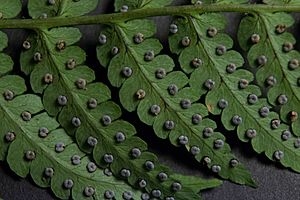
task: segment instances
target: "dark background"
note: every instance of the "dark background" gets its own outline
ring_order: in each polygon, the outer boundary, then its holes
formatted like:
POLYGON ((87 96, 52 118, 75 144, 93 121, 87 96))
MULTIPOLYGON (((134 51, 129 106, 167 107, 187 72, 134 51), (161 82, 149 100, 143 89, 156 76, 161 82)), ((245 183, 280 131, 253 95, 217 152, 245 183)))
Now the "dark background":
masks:
MULTIPOLYGON (((235 132, 223 131, 235 154, 245 166, 249 169, 258 185, 258 189, 237 185, 225 180, 221 187, 202 192, 204 199, 209 200, 285 200, 300 200, 300 175, 266 159, 264 155, 259 155, 254 152, 249 144, 243 143, 238 140, 235 132)), ((192 157, 182 149, 176 148, 172 146, 166 141, 160 140, 155 137, 151 127, 145 126, 139 123, 135 113, 128 113, 124 111, 125 119, 134 124, 139 132, 139 136, 148 142, 150 150, 158 154, 161 162, 167 164, 176 171, 186 174, 206 177, 210 177, 210 173, 204 169, 199 167, 198 163, 193 161, 192 157)), ((56 199, 52 194, 50 189, 39 189, 33 182, 30 177, 24 180, 19 178, 11 171, 6 163, 0 161, 0 196, 6 200, 37 200, 41 199, 48 200, 56 199)), ((99 79, 109 85, 105 77, 105 72, 99 70, 100 66, 96 58, 95 49, 98 34, 102 26, 80 26, 83 33, 83 37, 79 45, 88 52, 89 60, 89 66, 93 66, 96 70, 99 79)), ((26 37, 26 32, 22 30, 4 30, 9 34, 10 42, 10 46, 7 51, 13 57, 16 62, 19 59, 20 45, 26 37)), ((158 32, 157 36, 161 39, 162 43, 167 47, 168 24, 172 21, 170 17, 155 17, 158 27, 158 32)), ((236 40, 236 34, 238 25, 242 14, 231 13, 227 13, 228 21, 227 32, 236 40)), ((113 12, 113 0, 102 0, 96 11, 91 14, 113 12)), ((299 36, 299 31, 300 15, 294 15, 296 23, 292 32, 299 36)), ((113 91, 114 100, 118 101, 117 93, 116 89, 111 88, 113 91)), ((187 0, 176 0, 174 4, 180 4, 187 3, 187 0)), ((234 49, 240 50, 237 44, 234 49)), ((220 131, 224 130, 221 125, 220 131)), ((23 14, 26 15, 26 9, 23 14)), ((215 117, 217 121, 219 117, 215 117)))

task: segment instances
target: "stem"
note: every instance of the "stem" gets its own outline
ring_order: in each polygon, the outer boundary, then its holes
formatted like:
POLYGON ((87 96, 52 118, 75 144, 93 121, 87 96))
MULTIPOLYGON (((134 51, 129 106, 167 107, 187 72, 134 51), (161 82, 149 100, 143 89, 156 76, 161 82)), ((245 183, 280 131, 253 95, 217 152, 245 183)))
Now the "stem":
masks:
POLYGON ((67 26, 81 25, 96 24, 107 24, 130 20, 134 19, 150 17, 159 16, 171 16, 178 15, 182 16, 193 13, 216 12, 231 12, 252 13, 261 12, 259 13, 270 12, 300 12, 300 6, 291 6, 287 5, 281 6, 277 6, 253 4, 243 4, 239 5, 229 4, 222 4, 218 5, 209 5, 197 6, 193 5, 185 6, 174 6, 157 8, 141 9, 130 11, 126 13, 100 14, 101 15, 60 18, 56 17, 45 19, 8 19, 0 20, 0 28, 25 28, 29 29, 42 28, 47 28, 67 26))

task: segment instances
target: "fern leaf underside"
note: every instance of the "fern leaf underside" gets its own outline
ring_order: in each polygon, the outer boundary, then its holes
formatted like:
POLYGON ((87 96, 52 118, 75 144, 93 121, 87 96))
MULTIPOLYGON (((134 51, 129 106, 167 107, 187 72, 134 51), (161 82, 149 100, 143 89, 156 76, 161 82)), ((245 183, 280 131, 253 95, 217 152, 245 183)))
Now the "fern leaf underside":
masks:
MULTIPOLYGON (((1 128, 1 138, 4 138, 1 142, 1 159, 5 157, 10 167, 15 173, 21 177, 26 177, 29 173, 36 184, 42 187, 50 187, 55 195, 62 199, 67 199, 71 196, 75 199, 80 199, 93 196, 99 199, 103 199, 108 191, 114 192, 116 198, 121 198, 124 192, 132 192, 131 188, 121 181, 117 181, 112 177, 106 176, 101 169, 100 171, 85 153, 81 152, 77 146, 64 130, 59 128, 59 123, 43 111, 44 109, 40 97, 30 94, 23 95, 22 93, 26 91, 24 80, 20 77, 12 75, 1 77, 1 85, 0 92, 4 93, 10 90, 14 95, 13 99, 9 99, 1 98, 0 103, 1 108, 0 111, 3 122, 1 128)), ((139 192, 134 191, 136 196, 140 196, 139 192)))
POLYGON ((193 190, 185 186, 184 180, 177 180, 173 178, 172 173, 169 169, 159 164, 157 158, 152 154, 145 151, 147 147, 143 141, 134 135, 136 132, 133 126, 127 122, 118 119, 121 114, 120 108, 114 103, 110 101, 110 92, 106 86, 98 82, 94 82, 95 76, 92 70, 82 64, 85 60, 85 53, 78 47, 72 45, 80 39, 81 34, 76 28, 55 28, 50 30, 45 30, 41 29, 34 33, 24 42, 30 43, 30 48, 25 49, 21 56, 21 66, 23 71, 31 76, 31 85, 34 91, 38 93, 43 93, 43 102, 48 113, 54 116, 58 116, 59 122, 69 135, 74 136, 81 149, 88 153, 93 153, 93 157, 96 163, 102 167, 109 167, 115 176, 126 180, 134 187, 139 186, 146 189, 146 191, 153 194, 158 188, 161 188, 162 196, 175 196, 181 199, 196 198, 200 197, 193 190), (169 174, 169 179, 162 184, 156 176, 162 172, 169 174), (180 182, 183 186, 179 192, 170 189, 175 182, 180 182), (88 143, 91 138, 98 142, 94 144, 88 143), (141 186, 145 179, 147 185, 141 186))
MULTIPOLYGON (((134 190, 125 183, 117 180, 113 177, 105 175, 104 171, 97 168, 96 164, 84 153, 80 151, 76 143, 66 133, 55 119, 51 117, 44 111, 44 107, 40 98, 33 94, 22 94, 27 91, 24 79, 16 75, 7 75, 13 69, 13 62, 11 58, 3 53, 0 53, 1 60, 0 65, 0 94, 2 94, 0 100, 0 115, 2 119, 0 130, 0 160, 6 160, 13 171, 21 177, 25 177, 30 174, 35 183, 41 187, 50 187, 55 195, 62 199, 67 199, 71 197, 75 199, 91 198, 102 199, 106 197, 108 193, 112 193, 118 200, 128 193, 137 197, 141 196, 140 192, 134 190)), ((6 34, 0 31, 0 51, 7 47, 8 41, 6 34)))
MULTIPOLYGON (((293 49, 297 39, 285 30, 295 22, 292 17, 285 13, 259 13, 248 14, 243 18, 239 28, 238 37, 240 45, 247 53, 247 58, 255 74, 243 68, 244 60, 238 51, 232 50, 234 41, 223 31, 227 22, 223 15, 214 13, 192 14, 176 17, 170 26, 169 44, 172 53, 177 54, 181 70, 179 71, 172 58, 161 53, 163 46, 154 36, 156 27, 152 20, 142 19, 110 24, 100 34, 97 56, 101 64, 107 68, 109 81, 115 87, 119 87, 119 96, 122 106, 129 112, 136 111, 141 121, 152 127, 156 135, 163 139, 169 139, 174 146, 184 146, 196 159, 224 179, 228 179, 236 183, 256 186, 250 174, 232 153, 224 135, 215 131, 217 127, 215 122, 209 118, 209 114, 220 115, 222 123, 227 130, 236 130, 239 139, 244 142, 251 142, 253 149, 258 153, 264 153, 271 160, 279 162, 284 166, 300 173, 300 131, 300 121, 298 117, 300 101, 300 53, 293 49), (261 92, 261 88, 266 88, 267 97, 261 92), (200 98, 205 96, 205 105, 200 102, 200 98)), ((33 30, 23 44, 24 50, 21 54, 21 70, 30 77, 30 84, 35 94, 26 94, 27 90, 23 78, 11 74, 14 63, 6 53, 0 52, 0 105, 0 115, 4 121, 0 131, 0 160, 6 160, 14 172, 23 178, 30 174, 36 184, 42 187, 50 187, 56 196, 63 199, 71 197, 75 199, 91 198, 102 199, 112 195, 117 199, 136 198, 146 199, 151 196, 155 198, 200 199, 199 190, 219 186, 221 181, 214 179, 208 180, 175 174, 168 167, 161 165, 155 155, 147 151, 147 144, 137 136, 134 126, 122 119, 121 108, 111 100, 111 92, 106 85, 96 80, 95 72, 85 64, 86 54, 77 44, 82 36, 78 28, 66 27, 48 29, 42 28, 33 30), (168 177, 162 181, 161 174, 168 177)), ((83 16, 96 8, 98 0, 64 1, 49 1, 29 0, 28 7, 29 14, 32 18, 65 17, 83 16)), ((115 11, 125 12, 135 9, 155 8, 172 4, 171 0, 158 1, 150 0, 115 0, 115 11)), ((22 10, 20 1, 1 1, 0 18, 13 18, 22 10)), ((263 0, 263 3, 274 5, 299 5, 298 1, 263 0)), ((235 1, 227 0, 203 0, 202 4, 248 3, 244 0, 235 1)), ((6 48, 8 41, 6 34, 0 31, 0 51, 6 48)), ((199 1, 192 0, 192 4, 200 4, 199 1)))
MULTIPOLYGON (((289 33, 285 32, 285 29, 293 24, 293 18, 288 14, 283 13, 267 14, 259 13, 258 15, 245 17, 241 23, 239 33, 239 40, 242 47, 248 51, 248 59, 251 67, 258 67, 256 74, 258 84, 262 87, 268 87, 268 101, 274 106, 280 106, 280 117, 271 115, 273 119, 287 123, 293 121, 293 113, 300 113, 299 107, 300 99, 299 87, 297 84, 297 79, 299 76, 299 69, 292 66, 294 60, 297 62, 300 57, 300 53, 292 48, 295 43, 294 37, 289 33), (253 34, 259 35, 260 39, 258 43, 252 44, 250 39, 253 34)), ((279 160, 285 167, 290 167, 294 170, 299 172, 300 167, 297 161, 299 158, 298 144, 299 140, 299 133, 298 129, 300 122, 296 117, 290 128, 283 123, 274 129, 268 136, 264 134, 265 140, 260 140, 260 142, 252 143, 255 149, 259 152, 266 151, 267 156, 274 159, 276 152, 281 151, 284 156, 279 160), (271 141, 273 145, 266 145, 271 141), (263 147, 269 147, 267 150, 263 147)))
POLYGON ((177 71, 173 71, 174 64, 171 58, 166 55, 158 55, 163 48, 158 40, 151 37, 155 32, 155 28, 153 22, 146 20, 134 20, 124 23, 114 25, 102 32, 99 37, 99 41, 101 45, 97 47, 98 58, 101 64, 108 67, 108 77, 113 86, 121 87, 119 95, 122 105, 129 111, 137 110, 140 119, 145 123, 152 126, 156 134, 161 138, 169 138, 172 143, 177 146, 184 145, 190 152, 194 154, 199 162, 208 161, 207 165, 213 170, 217 168, 217 171, 221 177, 226 178, 238 183, 246 183, 253 186, 253 184, 249 174, 241 164, 235 167, 230 166, 230 160, 236 160, 230 152, 230 147, 224 142, 225 138, 222 134, 212 132, 216 127, 215 123, 206 117, 208 113, 207 109, 201 104, 197 103, 200 97, 194 89, 187 87, 188 79, 184 73, 177 71), (216 148, 215 144, 219 142, 222 143, 221 148, 216 148))

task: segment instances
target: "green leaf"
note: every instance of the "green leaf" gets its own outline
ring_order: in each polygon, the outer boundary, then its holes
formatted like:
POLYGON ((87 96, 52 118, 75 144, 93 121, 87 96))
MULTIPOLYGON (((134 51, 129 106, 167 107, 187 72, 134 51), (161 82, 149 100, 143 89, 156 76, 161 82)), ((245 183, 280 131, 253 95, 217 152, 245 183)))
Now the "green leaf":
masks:
MULTIPOLYGON (((218 106, 219 99, 225 99, 229 105, 234 103, 241 98, 236 96, 238 92, 238 84, 239 80, 244 79, 250 81, 253 79, 251 74, 244 70, 228 78, 225 76, 226 72, 226 66, 231 63, 233 63, 237 66, 243 66, 243 58, 236 51, 228 51, 225 55, 221 56, 216 54, 217 48, 223 48, 228 49, 232 48, 233 43, 230 37, 223 33, 217 33, 225 27, 225 21, 223 15, 212 13, 211 14, 195 15, 190 15, 189 17, 177 19, 173 24, 177 26, 178 32, 170 35, 169 40, 171 51, 174 53, 179 54, 179 60, 182 70, 187 73, 191 73, 190 82, 191 87, 195 89, 197 94, 200 96, 208 92, 206 99, 206 104, 208 111, 214 114, 220 114, 222 110, 218 106), (208 91, 208 86, 205 86, 210 80, 213 84, 211 90, 208 91), (190 43, 187 47, 182 44, 185 39, 189 40, 190 43), (207 35, 210 33, 208 30, 212 31, 213 29, 215 34, 207 35), (198 65, 193 64, 197 59, 200 64, 198 65), (213 94, 218 95, 218 97, 214 97, 213 94)), ((234 182, 242 184, 255 185, 249 174, 242 166, 235 174, 232 168, 227 171, 233 171, 224 175, 234 182)), ((231 122, 231 118, 235 115, 240 114, 240 109, 244 110, 243 105, 236 104, 234 112, 223 113, 222 117, 222 121, 225 127, 229 130, 235 129, 231 122)), ((245 112, 243 116, 247 115, 249 113, 245 112)))
MULTIPOLYGON (((26 91, 26 88, 24 80, 18 76, 12 75, 8 75, 10 76, 5 76, 0 78, 0 94, 3 94, 8 91, 12 92, 14 97, 15 96, 20 95, 26 91)), ((0 148, 0 160, 5 160, 5 159, 7 152, 8 147, 8 143, 5 142, 5 138, 3 137, 1 137, 0 142, 1 143, 0 148)), ((5 123, 2 123, 5 125, 1 126, 4 129, 8 129, 5 131, 9 131, 7 124, 9 124, 9 120, 8 122, 4 115, 5 113, 1 110, 0 114, 1 118, 3 118, 5 123)), ((5 132, 1 130, 1 134, 5 134, 5 132)), ((3 97, 3 95, 0 96, 3 97)))
MULTIPOLYGON (((248 54, 248 58, 250 66, 259 68, 256 74, 258 84, 262 87, 269 86, 268 95, 268 101, 275 106, 279 104, 279 96, 283 94, 288 96, 288 102, 284 105, 282 105, 280 111, 281 119, 286 122, 290 121, 288 116, 291 111, 299 112, 300 94, 297 84, 297 78, 300 73, 299 69, 293 71, 288 68, 289 62, 291 59, 298 58, 299 54, 297 51, 293 50, 286 53, 283 50, 283 43, 288 42, 294 44, 295 40, 292 35, 286 32, 279 34, 276 30, 277 25, 285 25, 287 28, 293 24, 293 20, 289 15, 284 13, 268 14, 259 13, 258 15, 245 17, 241 23, 239 33, 239 40, 243 49, 249 49, 248 54), (249 39, 254 33, 260 35, 260 41, 256 44, 251 44, 249 39), (257 58, 263 55, 267 58, 267 63, 259 65, 257 58), (268 80, 270 76, 275 77, 276 83, 274 86, 268 85, 268 80)), ((284 152, 284 158, 280 161, 284 166, 289 167, 298 172, 300 171, 300 166, 297 161, 299 158, 297 147, 298 138, 293 136, 286 141, 283 141, 284 130, 289 128, 286 125, 282 124, 279 129, 274 130, 268 135, 264 135, 260 142, 258 140, 253 144, 255 149, 261 153, 266 148, 268 158, 272 158, 272 150, 280 150, 284 152)), ((300 120, 296 120, 292 125, 293 130, 295 135, 299 136, 298 128, 300 120)), ((272 118, 279 118, 278 116, 272 114, 272 118)))
MULTIPOLYGON (((13 62, 11 58, 7 55, 1 52, 4 48, 6 48, 8 43, 8 39, 6 34, 0 31, 0 92, 1 96, 8 100, 10 100, 15 96, 23 93, 26 89, 24 80, 18 76, 12 75, 10 75, 4 76, 12 70, 13 66, 13 62)), ((1 145, 0 146, 0 160, 5 160, 6 154, 7 152, 8 144, 4 143, 4 138, 3 136, 0 140, 1 145)), ((0 115, 2 118, 4 117, 2 112, 1 111, 0 115)))
POLYGON ((124 191, 130 191, 134 192, 136 197, 141 194, 133 190, 124 183, 116 180, 112 177, 105 176, 103 171, 95 168, 95 171, 91 172, 88 171, 87 165, 91 164, 91 160, 85 153, 81 152, 77 146, 70 137, 66 134, 64 130, 59 128, 58 122, 43 111, 43 106, 40 97, 31 94, 25 95, 21 95, 25 89, 25 85, 21 78, 16 76, 7 76, 0 79, 0 89, 1 93, 7 88, 3 87, 2 80, 11 83, 15 83, 14 93, 16 95, 13 100, 8 101, 3 98, 0 99, 0 114, 3 120, 0 129, 1 143, 1 160, 7 155, 6 159, 11 169, 20 177, 25 177, 30 174, 35 183, 41 187, 50 187, 55 195, 62 199, 69 199, 70 196, 74 199, 90 199, 84 192, 87 187, 92 187, 96 191, 93 197, 97 199, 104 199, 104 193, 108 190, 114 191, 117 199, 121 199, 124 191), (70 179, 75 183, 71 190, 64 188, 64 180, 70 179), (25 111, 31 113, 32 117, 29 121, 24 121, 21 114, 25 111), (40 137, 39 132, 41 128, 46 128, 49 133, 44 137, 40 137), (55 151, 57 143, 61 143, 65 146, 63 152, 55 151), (80 164, 74 164, 71 160, 74 155, 80 156, 80 164), (51 168, 54 172, 53 177, 47 176, 45 172, 46 168, 51 168), (6 140, 9 132, 13 134, 14 139, 6 140))
MULTIPOLYGON (((156 177, 162 170, 171 175, 172 173, 169 169, 159 164, 155 155, 146 151, 147 147, 146 143, 139 138, 135 136, 136 132, 135 128, 127 122, 120 119, 121 114, 121 110, 114 102, 110 101, 110 90, 103 84, 95 81, 95 76, 92 70, 82 64, 85 59, 85 52, 78 47, 73 45, 79 38, 80 33, 74 28, 57 28, 49 30, 40 30, 35 34, 31 35, 27 40, 31 43, 31 48, 21 54, 21 64, 23 72, 30 73, 31 81, 31 85, 35 93, 43 93, 43 103, 48 113, 54 116, 58 116, 58 121, 67 132, 70 135, 75 137, 80 149, 87 153, 92 153, 96 163, 103 168, 109 167, 116 177, 123 178, 120 173, 124 169, 130 169, 131 175, 127 180, 132 186, 136 187, 139 180, 144 178, 148 183, 145 190, 150 193, 153 189, 160 188, 164 196, 170 195, 177 196, 182 196, 181 192, 174 194, 170 189, 170 185, 175 181, 180 181, 171 178, 162 184, 156 177), (142 155, 138 159, 134 159, 130 153, 133 148, 138 148, 142 151, 142 155), (113 154, 114 162, 110 164, 103 161, 106 154, 113 154), (68 99, 66 106, 59 105, 58 96, 64 96, 68 99), (150 171, 145 168, 146 161, 152 161, 155 165, 155 169, 150 171), (35 52, 40 52, 42 56, 42 60, 35 62, 31 59, 35 56, 35 52), (88 139, 91 137, 96 138, 98 142, 94 147, 88 144, 88 139), (115 137, 119 132, 123 133, 126 140, 118 142, 115 137), (53 82, 47 84, 45 81, 45 74, 52 74, 53 82), (56 45, 63 40, 66 45, 64 49, 58 50, 56 45), (67 65, 68 61, 74 59, 76 65, 71 70, 67 65), (81 123, 77 128, 72 122, 74 117, 78 118, 81 123), (90 107, 88 102, 93 98, 97 101, 95 107, 90 107), (78 81, 80 78, 85 84, 79 86, 78 81), (109 118, 110 122, 106 124, 105 119, 109 118), (60 37, 56 37, 58 32, 60 37)), ((192 198, 199 197, 197 194, 192 193, 185 198, 192 198)))
MULTIPOLYGON (((286 158, 280 161, 284 166, 292 168, 298 172, 299 166, 288 158, 297 156, 297 150, 294 146, 296 138, 292 137, 290 142, 283 141, 282 135, 285 130, 289 131, 287 126, 283 124, 277 129, 273 129, 271 126, 272 121, 280 117, 271 111, 267 117, 262 118, 260 114, 260 109, 265 106, 269 110, 269 105, 265 99, 260 99, 253 105, 248 101, 249 96, 254 94, 257 97, 262 96, 259 88, 251 84, 247 86, 253 79, 253 75, 249 72, 242 69, 237 69, 244 64, 242 57, 236 52, 231 50, 222 55, 218 55, 217 49, 220 45, 224 45, 228 49, 232 48, 232 42, 230 38, 221 32, 225 24, 213 24, 213 21, 221 22, 220 17, 216 14, 205 14, 200 17, 194 16, 184 19, 180 19, 175 22, 178 27, 178 33, 170 36, 170 46, 172 51, 176 53, 180 53, 179 59, 182 69, 188 73, 193 72, 190 79, 190 83, 193 88, 197 87, 201 94, 208 92, 206 98, 206 104, 210 112, 216 115, 221 113, 222 117, 222 122, 226 129, 230 130, 234 130, 237 126, 232 122, 235 115, 241 117, 243 121, 237 128, 239 138, 243 141, 249 141, 246 135, 247 130, 253 129, 257 131, 257 136, 251 141, 254 149, 259 153, 265 152, 268 158, 274 160, 274 153, 277 151, 283 151, 286 158), (191 42, 190 46, 185 48, 179 45, 181 40, 184 36, 189 36, 191 42), (198 69, 193 69, 191 62, 195 57, 201 59, 203 64, 198 69), (215 84, 212 90, 208 91, 204 83, 209 79, 213 80, 215 84), (237 67, 236 73, 228 73, 227 66, 232 63, 237 67), (208 35, 208 30, 213 27, 219 32, 213 37, 208 35), (220 100, 225 100, 228 105, 225 109, 220 108, 220 100), (246 88, 241 87, 241 83, 246 80, 246 88)), ((247 46, 250 37, 254 33, 260 33, 252 26, 248 23, 249 19, 248 17, 241 26, 246 29, 240 31, 240 35, 243 39, 247 37, 247 41, 243 41, 242 46, 247 46)), ((260 55, 266 55, 258 51, 266 51, 266 47, 258 46, 253 52, 257 53, 254 60, 260 55)), ((255 21, 252 25, 257 25, 257 28, 263 26, 255 21)), ((256 76, 265 76, 266 72, 260 72, 256 76)), ((261 35, 261 41, 265 41, 266 36, 261 35)), ((272 66, 275 64, 271 60, 272 66)), ((274 68, 269 71, 274 72, 274 68)), ((280 19, 285 18, 281 15, 280 19)), ((268 52, 272 51, 270 48, 268 52)))
POLYGON ((153 0, 115 0, 114 7, 115 5, 115 10, 116 12, 124 10, 124 11, 136 9, 157 8, 162 7, 162 6, 166 6, 171 4, 173 0, 159 0, 161 1, 153 0))
POLYGON ((0 6, 1 4, 0 11, 0 21, 3 17, 4 19, 16 17, 20 12, 22 7, 21 1, 19 0, 8 0, 10 1, 4 0, 0 0, 0 6))
POLYGON ((29 12, 30 16, 33 18, 56 17, 70 17, 81 16, 86 14, 94 10, 98 4, 99 0, 81 0, 77 1, 71 0, 54 1, 54 4, 50 4, 48 0, 29 0, 28 4, 29 12))
POLYGON ((268 101, 275 106, 280 106, 280 116, 283 121, 287 123, 292 123, 292 128, 295 135, 299 136, 300 120, 295 117, 294 114, 300 113, 299 102, 300 104, 300 94, 299 85, 300 70, 299 68, 293 69, 290 65, 291 61, 294 59, 298 60, 300 56, 299 52, 295 50, 288 51, 284 50, 284 45, 291 45, 292 48, 296 41, 292 34, 284 31, 282 34, 277 33, 276 28, 280 25, 286 26, 286 28, 291 26, 294 22, 293 18, 289 15, 284 13, 277 13, 275 14, 260 14, 256 16, 249 16, 243 19, 240 26, 239 36, 239 40, 244 49, 249 49, 248 58, 250 66, 254 67, 258 67, 258 71, 256 73, 258 84, 262 87, 268 87, 268 101), (253 33, 255 33, 259 35, 261 39, 259 43, 254 45, 246 42, 253 33), (263 55, 267 58, 267 63, 264 65, 258 65, 257 58, 263 55), (286 95, 287 99, 286 104, 281 105, 280 100, 280 95, 286 95), (269 85, 267 81, 272 75, 276 80, 276 84, 269 85), (242 34, 248 31, 250 31, 246 34, 242 34))
POLYGON ((5 74, 13 69, 13 62, 10 56, 6 55, 7 54, 0 53, 0 76, 4 74, 5 74))
POLYGON ((0 31, 0 77, 12 70, 13 66, 13 62, 11 58, 7 55, 3 53, 1 53, 2 50, 7 47, 8 41, 7 35, 4 33, 0 31))
MULTIPOLYGON (((65 44, 66 46, 70 46, 79 41, 81 37, 80 29, 74 28, 67 28, 64 27, 60 28, 55 28, 50 30, 42 30, 38 32, 40 34, 31 34, 29 38, 25 42, 29 42, 30 46, 35 48, 23 49, 25 50, 21 55, 20 62, 21 60, 21 68, 24 73, 28 75, 33 71, 35 65, 39 66, 43 64, 46 65, 47 72, 41 76, 32 76, 36 84, 33 85, 33 89, 41 93, 43 89, 47 86, 43 81, 43 78, 37 80, 37 77, 43 77, 46 73, 50 73, 54 75, 55 71, 47 66, 51 64, 51 60, 48 59, 50 52, 57 56, 57 61, 60 62, 60 67, 65 69, 67 60, 65 60, 66 55, 70 59, 74 59, 77 65, 81 65, 85 59, 85 54, 80 48, 76 47, 67 48, 66 51, 61 51, 57 48, 57 44, 65 44), (40 62, 35 60, 33 55, 40 53, 42 60, 49 63, 40 62), (45 45, 51 47, 50 49, 44 48, 45 45), (44 38, 49 38, 48 40, 44 40, 44 38), (62 53, 65 57, 61 57, 62 53), (42 41, 39 44, 38 41, 42 41), (74 53, 72 52, 74 49, 74 53)), ((36 68, 34 74, 35 73, 40 73, 36 68)), ((42 67, 37 67, 38 68, 42 67)))
POLYGON ((207 165, 210 169, 213 165, 220 165, 222 169, 219 175, 224 178, 232 180, 239 183, 244 183, 253 184, 249 174, 243 166, 239 165, 234 168, 230 167, 229 163, 234 157, 230 152, 230 147, 226 143, 222 149, 214 149, 214 143, 217 139, 226 140, 222 134, 215 132, 211 137, 207 138, 203 135, 203 131, 207 128, 215 129, 216 125, 213 121, 207 118, 208 113, 206 108, 201 104, 197 103, 199 96, 195 90, 186 86, 188 82, 188 78, 181 72, 173 71, 174 64, 171 58, 165 55, 158 55, 162 48, 158 40, 150 37, 156 32, 151 21, 147 20, 134 20, 126 23, 115 25, 101 34, 105 34, 108 42, 103 45, 98 46, 97 51, 99 60, 104 66, 108 65, 108 77, 113 86, 121 87, 119 94, 122 105, 129 111, 137 110, 140 120, 147 124, 152 126, 157 136, 164 139, 169 138, 173 145, 180 146, 179 139, 180 136, 187 136, 189 141, 185 146, 189 152, 192 147, 201 149, 201 153, 195 157, 198 162, 203 162, 204 157, 210 157, 213 161, 207 165), (133 28, 138 26, 144 36, 144 41, 139 44, 134 43, 134 38, 140 32, 133 28), (172 84, 177 85, 179 92, 175 95, 170 95, 167 88, 172 84), (152 61, 145 61, 145 52, 153 51, 156 56, 152 61), (195 114, 201 115, 203 119, 201 123, 197 124, 193 123, 192 119, 195 114), (123 72, 124 67, 130 67, 132 71, 132 75, 126 79, 123 72), (157 78, 156 72, 162 68, 167 74, 163 79, 157 78), (175 129, 169 130, 165 127, 165 123, 170 120, 175 123, 175 129), (181 101, 186 99, 191 102, 191 106, 186 109, 182 108, 181 101), (153 105, 158 105, 160 108, 160 113, 156 115, 150 112, 153 105), (141 89, 145 91, 145 98, 138 99, 137 92, 141 89), (114 56, 110 53, 113 47, 119 48, 119 53, 114 56), (107 62, 111 59, 110 63, 107 62))
POLYGON ((6 34, 4 32, 0 32, 0 51, 4 51, 2 50, 7 47, 8 43, 8 39, 6 34))

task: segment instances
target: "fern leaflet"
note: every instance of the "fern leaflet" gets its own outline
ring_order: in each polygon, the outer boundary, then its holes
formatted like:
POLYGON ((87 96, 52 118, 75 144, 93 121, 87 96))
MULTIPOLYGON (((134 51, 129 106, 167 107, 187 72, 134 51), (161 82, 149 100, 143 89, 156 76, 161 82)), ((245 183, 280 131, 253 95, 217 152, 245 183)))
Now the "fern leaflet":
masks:
POLYGON ((18 0, 9 0, 11 1, 4 0, 0 0, 0 6, 1 4, 0 11, 0 19, 5 19, 12 18, 17 16, 21 10, 22 6, 21 2, 18 0))
POLYGON ((215 123, 206 117, 208 114, 207 110, 202 104, 196 103, 200 98, 193 88, 185 87, 188 83, 188 78, 181 72, 177 71, 173 71, 174 64, 171 58, 165 55, 158 55, 162 48, 162 46, 158 40, 151 37, 155 33, 155 28, 153 22, 149 20, 135 20, 124 23, 120 23, 112 26, 100 34, 99 41, 101 45, 97 48, 98 58, 102 65, 108 67, 108 77, 113 86, 121 87, 119 94, 122 105, 129 111, 137 110, 140 119, 145 123, 152 126, 157 136, 161 138, 169 138, 173 145, 179 146, 184 145, 190 152, 196 156, 197 161, 205 163, 215 172, 216 172, 222 177, 240 183, 253 184, 249 174, 241 164, 235 167, 230 167, 230 160, 236 160, 230 152, 230 148, 228 144, 224 144, 225 137, 221 134, 213 131, 216 127, 215 123), (216 147, 216 143, 221 143, 221 148, 216 147), (136 40, 142 35, 142 40, 136 40), (115 48, 119 51, 114 52, 115 48))
MULTIPOLYGON (((249 49, 248 58, 250 65, 258 68, 256 75, 258 83, 261 87, 269 86, 268 97, 269 102, 275 106, 281 105, 281 119, 288 123, 291 121, 292 113, 300 112, 297 105, 300 103, 300 95, 297 83, 297 74, 299 74, 299 69, 294 70, 288 67, 292 64, 292 59, 297 60, 299 57, 299 52, 295 51, 292 47, 295 42, 295 40, 291 34, 282 31, 293 24, 293 19, 289 15, 284 13, 268 14, 258 13, 257 15, 245 17, 241 23, 239 33, 239 38, 241 46, 245 49, 249 49), (259 42, 253 45, 249 43, 249 39, 253 34, 257 34, 260 38, 259 42)), ((293 160, 297 160, 298 155, 297 146, 298 137, 290 136, 287 141, 282 141, 284 136, 285 130, 280 135, 281 127, 280 130, 274 130, 277 132, 276 137, 273 133, 272 135, 276 141, 282 143, 281 151, 283 151, 286 157, 281 162, 286 166, 290 167, 296 171, 300 170, 299 165, 293 160), (288 159, 293 156, 293 159, 288 159)), ((292 128, 295 135, 299 136, 297 129, 299 126, 299 120, 295 119, 292 128)), ((271 157, 271 151, 267 157, 271 157)), ((261 145, 267 146, 263 142, 261 145)))
MULTIPOLYGON (((229 78, 224 77, 226 74, 226 66, 231 66, 235 68, 243 64, 243 58, 235 51, 226 51, 233 46, 232 41, 227 35, 217 32, 223 29, 225 23, 222 15, 210 13, 212 14, 192 15, 188 17, 179 19, 170 26, 174 25, 179 29, 176 33, 171 35, 169 40, 171 51, 175 53, 180 54, 179 61, 183 70, 187 73, 193 72, 190 78, 190 83, 191 87, 197 89, 199 96, 209 91, 206 102, 209 112, 215 114, 219 114, 224 109, 222 117, 222 121, 226 128, 230 130, 236 128, 232 121, 234 117, 238 118, 241 117, 241 105, 237 104, 236 105, 234 110, 229 110, 231 104, 236 103, 239 98, 235 99, 231 97, 237 94, 238 88, 234 83, 243 80, 249 81, 252 78, 250 73, 245 73, 245 71, 240 71, 229 78), (186 46, 183 45, 183 41, 187 39, 190 40, 190 44, 186 46), (215 97, 214 95, 219 95, 215 97)), ((240 178, 237 182, 253 185, 253 182, 240 178)), ((242 117, 247 116, 249 113, 244 113, 242 117)), ((254 90, 252 92, 257 93, 259 89, 254 90)), ((244 90, 241 94, 247 95, 244 90)))
POLYGON ((300 85, 298 61, 300 55, 298 51, 292 49, 296 41, 292 34, 285 32, 281 34, 277 34, 277 30, 281 24, 284 30, 292 25, 294 21, 290 15, 283 13, 278 13, 274 14, 259 14, 258 16, 248 17, 243 20, 240 30, 240 43, 244 49, 248 49, 251 47, 248 54, 248 58, 251 66, 258 66, 259 68, 257 74, 258 84, 261 86, 269 86, 268 97, 270 103, 275 106, 281 106, 281 119, 287 123, 292 123, 292 128, 295 134, 299 136, 300 121, 298 118, 298 113, 300 113, 298 106, 300 102, 300 96, 299 87, 300 85), (254 28, 251 32, 255 31, 262 38, 260 42, 252 47, 249 43, 245 43, 246 37, 242 37, 242 32, 250 30, 243 25, 245 22, 253 28, 254 28), (268 59, 267 64, 259 66, 257 62, 255 56, 262 56, 263 55, 268 59), (280 97, 284 94, 287 98, 287 102, 280 102, 280 97), (261 50, 257 52, 254 51, 261 47, 266 48, 264 51, 261 50), (269 84, 268 80, 272 79, 274 83, 269 84))
POLYGON ((1 160, 5 157, 11 169, 19 176, 24 177, 30 174, 36 184, 42 187, 50 187, 56 196, 62 199, 67 199, 71 196, 75 199, 80 199, 87 198, 92 196, 99 199, 103 199, 108 191, 113 191, 117 199, 121 198, 124 192, 134 192, 136 196, 140 196, 139 192, 134 191, 124 183, 117 181, 112 177, 107 176, 92 163, 87 155, 80 151, 77 146, 64 130, 59 128, 59 124, 55 119, 50 117, 45 112, 40 97, 31 94, 21 95, 26 89, 24 80, 18 76, 10 75, 0 78, 0 92, 5 93, 8 89, 14 93, 13 99, 5 99, 4 97, 0 99, 0 114, 3 121, 0 129, 1 137, 1 160), (75 156, 79 159, 75 162, 75 156))

